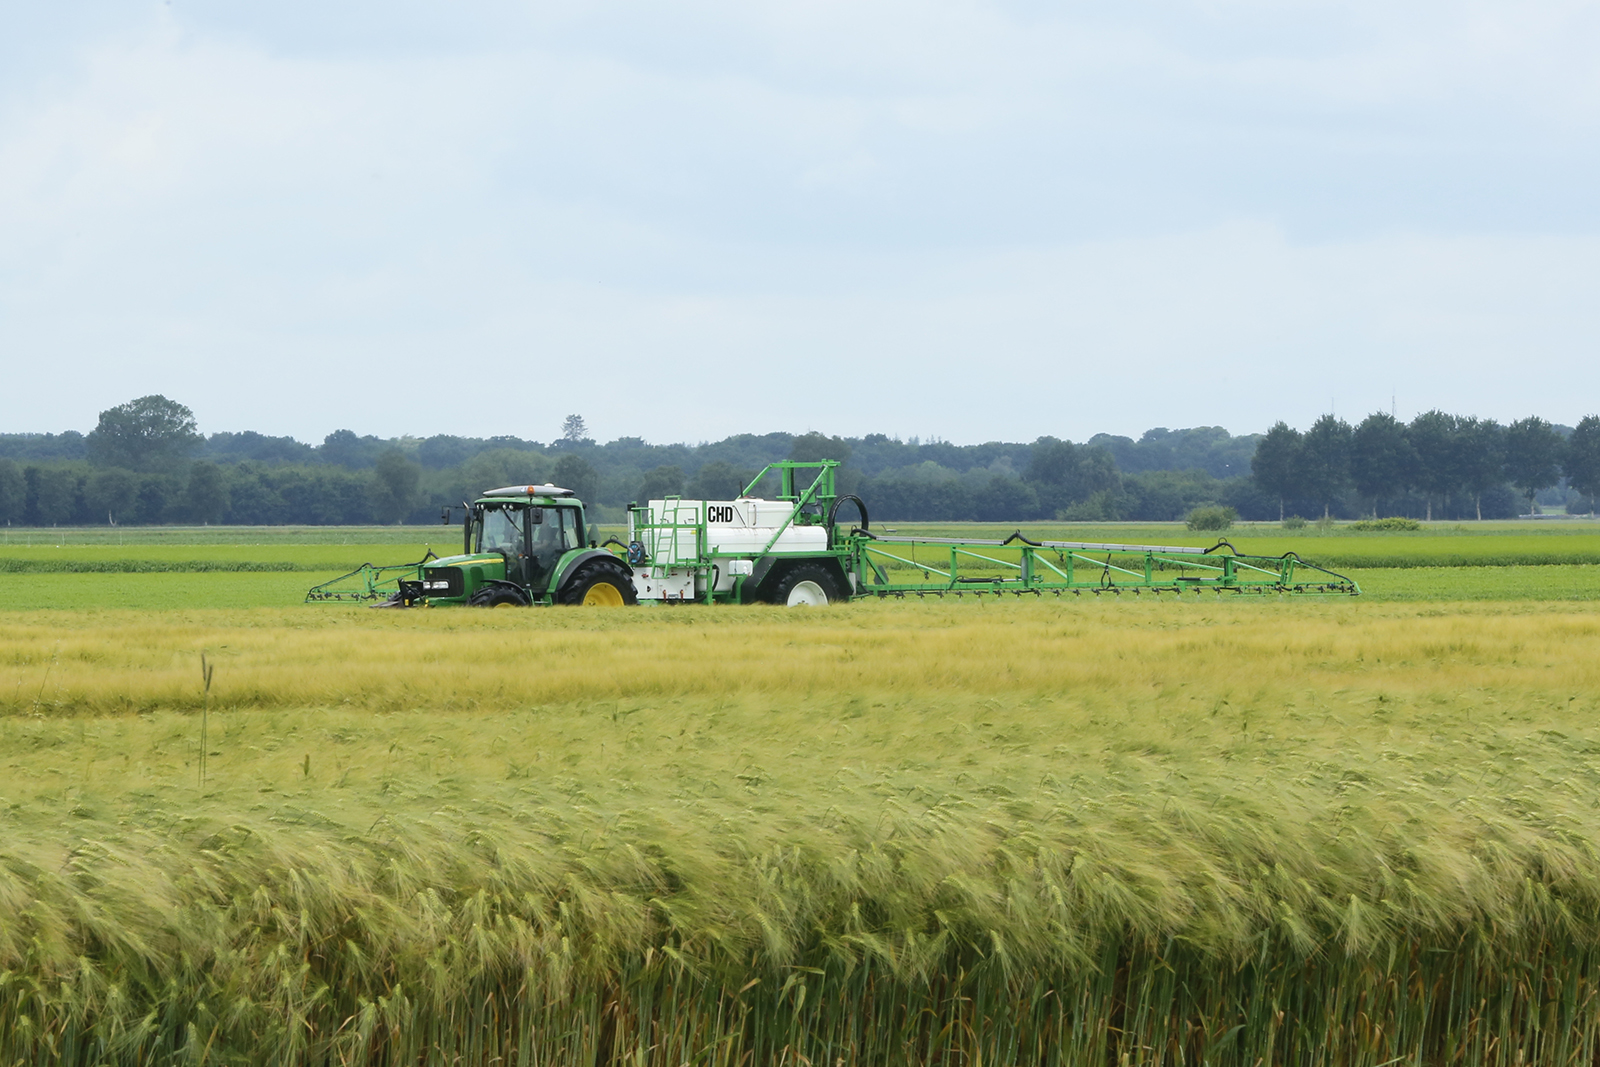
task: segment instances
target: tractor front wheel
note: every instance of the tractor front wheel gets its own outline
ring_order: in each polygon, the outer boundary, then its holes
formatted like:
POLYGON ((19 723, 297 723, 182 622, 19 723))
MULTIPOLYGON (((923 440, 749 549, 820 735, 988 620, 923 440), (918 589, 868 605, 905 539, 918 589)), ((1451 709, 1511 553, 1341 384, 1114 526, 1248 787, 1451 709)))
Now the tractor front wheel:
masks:
POLYGON ((637 596, 632 580, 622 566, 602 559, 585 564, 563 589, 559 599, 562 604, 592 607, 632 606, 637 604, 637 596))
POLYGON ((489 585, 481 588, 471 596, 468 602, 469 606, 480 607, 521 607, 528 606, 529 601, 517 592, 504 586, 489 585))

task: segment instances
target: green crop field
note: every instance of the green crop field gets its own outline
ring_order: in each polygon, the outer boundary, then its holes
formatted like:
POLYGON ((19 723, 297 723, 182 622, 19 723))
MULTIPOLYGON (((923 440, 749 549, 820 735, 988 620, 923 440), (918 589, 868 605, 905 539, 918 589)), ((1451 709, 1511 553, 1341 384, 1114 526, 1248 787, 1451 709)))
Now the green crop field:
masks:
MULTIPOLYGON (((865 602, 806 612, 763 607, 392 611, 300 602, 307 586, 362 562, 394 563, 454 547, 448 530, 250 531, 251 540, 127 530, 57 545, 15 530, 0 555, 0 1064, 1095 1064, 1570 1064, 1600 1058, 1600 570, 1591 526, 1567 524, 1410 535, 1230 530, 1241 550, 1410 561, 1353 569, 1364 596, 1322 599, 1105 596, 865 602)), ((1061 539, 1210 543, 1179 528, 1055 527, 1061 539)))

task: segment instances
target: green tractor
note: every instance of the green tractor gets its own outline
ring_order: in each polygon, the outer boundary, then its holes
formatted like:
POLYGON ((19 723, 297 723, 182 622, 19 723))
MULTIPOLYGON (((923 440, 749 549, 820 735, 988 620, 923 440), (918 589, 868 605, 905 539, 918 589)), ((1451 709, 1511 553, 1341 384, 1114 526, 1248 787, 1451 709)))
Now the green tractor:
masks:
POLYGON ((407 607, 419 604, 498 607, 561 604, 593 606, 623 606, 637 603, 630 567, 615 555, 597 545, 587 525, 584 506, 570 490, 548 485, 514 486, 489 490, 465 507, 462 555, 423 560, 417 577, 399 579, 398 590, 384 606, 407 607))

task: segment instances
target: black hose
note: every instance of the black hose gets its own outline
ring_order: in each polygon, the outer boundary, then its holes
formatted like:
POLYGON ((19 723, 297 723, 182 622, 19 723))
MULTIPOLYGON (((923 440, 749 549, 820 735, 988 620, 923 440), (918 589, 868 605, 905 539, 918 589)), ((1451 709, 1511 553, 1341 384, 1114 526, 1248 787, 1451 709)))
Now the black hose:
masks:
POLYGON ((836 524, 837 513, 841 505, 847 501, 852 502, 856 505, 860 516, 860 524, 858 528, 859 532, 866 532, 870 526, 867 508, 863 501, 856 495, 845 495, 836 498, 828 513, 826 525, 830 532, 830 542, 832 538, 832 531, 836 524))

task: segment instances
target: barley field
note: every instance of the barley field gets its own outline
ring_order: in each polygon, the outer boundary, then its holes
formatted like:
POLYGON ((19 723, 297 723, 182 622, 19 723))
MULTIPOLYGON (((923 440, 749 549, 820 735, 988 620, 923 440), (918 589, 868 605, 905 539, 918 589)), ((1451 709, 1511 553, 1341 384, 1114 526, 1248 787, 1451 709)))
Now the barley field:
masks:
MULTIPOLYGON (((28 604, 0 611, 0 1063, 631 1064, 1571 1064, 1600 1057, 1600 566, 1375 568, 1368 597, 1322 601, 1100 599, 864 602, 805 613, 766 608, 388 612, 296 602, 320 571, 30 572, 4 576, 28 604)), ((161 559, 294 560, 287 545, 236 555, 172 554, 161 559)))

